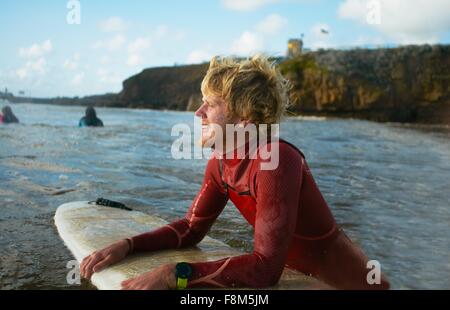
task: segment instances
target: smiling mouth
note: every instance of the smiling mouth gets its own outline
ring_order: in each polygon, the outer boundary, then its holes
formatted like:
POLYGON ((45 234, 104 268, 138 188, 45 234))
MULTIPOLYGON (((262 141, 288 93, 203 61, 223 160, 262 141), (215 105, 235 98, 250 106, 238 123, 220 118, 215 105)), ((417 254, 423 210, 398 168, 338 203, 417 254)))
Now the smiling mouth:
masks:
POLYGON ((212 135, 212 127, 210 123, 202 123, 202 136, 204 137, 208 137, 212 135))

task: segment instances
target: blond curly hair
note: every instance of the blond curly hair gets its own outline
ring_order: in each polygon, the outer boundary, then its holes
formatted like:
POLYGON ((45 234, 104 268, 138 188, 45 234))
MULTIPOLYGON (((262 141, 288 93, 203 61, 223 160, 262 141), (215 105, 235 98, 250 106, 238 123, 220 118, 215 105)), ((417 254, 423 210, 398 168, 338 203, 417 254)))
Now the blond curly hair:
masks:
POLYGON ((262 55, 256 55, 248 59, 240 60, 228 57, 214 57, 210 62, 209 68, 201 84, 202 94, 218 96, 224 99, 229 114, 229 118, 239 117, 240 119, 247 120, 257 125, 262 124, 272 124, 279 123, 289 104, 289 95, 290 85, 288 80, 284 78, 274 63, 269 61, 268 58, 262 55))

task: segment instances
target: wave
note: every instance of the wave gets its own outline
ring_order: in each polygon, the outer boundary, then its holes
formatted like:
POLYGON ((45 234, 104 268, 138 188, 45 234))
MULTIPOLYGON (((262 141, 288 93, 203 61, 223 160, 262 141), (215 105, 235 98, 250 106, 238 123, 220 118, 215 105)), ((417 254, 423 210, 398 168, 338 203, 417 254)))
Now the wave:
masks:
POLYGON ((61 165, 44 162, 39 162, 34 160, 30 160, 29 157, 22 157, 20 158, 8 156, 9 158, 5 160, 3 164, 7 166, 18 168, 23 168, 37 170, 42 170, 51 172, 62 173, 81 173, 81 170, 63 166, 61 165))
POLYGON ((301 116, 291 116, 287 118, 290 119, 301 120, 310 121, 326 121, 328 118, 324 116, 305 116, 299 115, 301 116))

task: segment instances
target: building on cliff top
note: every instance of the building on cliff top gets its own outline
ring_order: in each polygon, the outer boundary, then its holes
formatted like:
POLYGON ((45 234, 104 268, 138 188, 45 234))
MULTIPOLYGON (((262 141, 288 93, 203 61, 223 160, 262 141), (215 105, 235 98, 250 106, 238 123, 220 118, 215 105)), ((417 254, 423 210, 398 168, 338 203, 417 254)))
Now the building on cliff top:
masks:
POLYGON ((290 39, 288 42, 287 58, 292 58, 300 56, 301 53, 303 48, 303 40, 301 39, 290 39))

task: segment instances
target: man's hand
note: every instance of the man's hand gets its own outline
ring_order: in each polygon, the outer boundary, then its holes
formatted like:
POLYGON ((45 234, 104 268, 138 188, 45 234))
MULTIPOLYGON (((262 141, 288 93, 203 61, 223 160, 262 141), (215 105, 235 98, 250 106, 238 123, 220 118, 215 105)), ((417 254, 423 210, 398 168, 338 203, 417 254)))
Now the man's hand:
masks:
POLYGON ((137 277, 122 282, 122 290, 159 290, 176 289, 175 264, 167 264, 159 267, 149 272, 142 274, 137 277))
POLYGON ((117 242, 99 251, 97 251, 88 256, 84 258, 80 266, 80 273, 83 278, 90 279, 93 273, 101 271, 104 268, 108 266, 116 263, 120 261, 125 258, 129 251, 129 245, 128 241, 124 239, 117 242))

